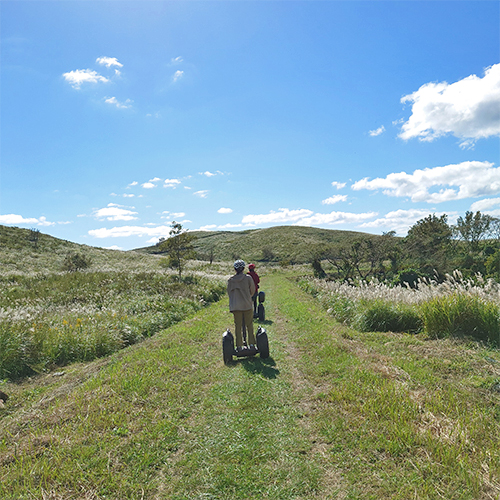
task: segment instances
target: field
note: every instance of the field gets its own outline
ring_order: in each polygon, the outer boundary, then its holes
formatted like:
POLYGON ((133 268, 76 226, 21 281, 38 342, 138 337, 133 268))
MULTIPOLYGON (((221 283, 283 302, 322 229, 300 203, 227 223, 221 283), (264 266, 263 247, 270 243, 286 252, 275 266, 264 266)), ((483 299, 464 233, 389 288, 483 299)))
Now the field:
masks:
POLYGON ((266 326, 270 342, 271 358, 243 358, 226 367, 222 361, 221 335, 232 323, 224 288, 232 263, 191 262, 182 281, 160 268, 155 254, 112 252, 107 260, 104 250, 94 250, 92 267, 82 272, 64 273, 57 270, 66 252, 55 241, 57 265, 44 254, 49 271, 11 270, 3 275, 1 306, 4 343, 15 324, 26 325, 17 332, 32 340, 38 333, 48 345, 66 345, 48 342, 52 331, 64 329, 73 344, 99 330, 101 339, 116 336, 119 349, 91 360, 47 360, 26 364, 28 372, 1 377, 0 390, 10 397, 0 408, 0 498, 9 500, 34 499, 277 499, 500 499, 500 352, 492 342, 478 338, 475 331, 443 330, 443 313, 456 306, 457 315, 446 315, 449 325, 466 324, 459 313, 486 314, 485 324, 491 329, 491 315, 497 317, 498 289, 494 282, 466 281, 455 275, 445 285, 429 284, 416 291, 373 283, 357 287, 312 279, 310 266, 258 267, 266 297, 266 326), (421 320, 420 327, 394 332, 393 311, 409 310, 407 321, 421 320), (431 303, 427 317, 434 317, 440 335, 427 331, 429 322, 420 308, 431 303), (125 349, 124 332, 137 334, 125 349), (115 254, 125 256, 127 267, 112 259, 115 254))

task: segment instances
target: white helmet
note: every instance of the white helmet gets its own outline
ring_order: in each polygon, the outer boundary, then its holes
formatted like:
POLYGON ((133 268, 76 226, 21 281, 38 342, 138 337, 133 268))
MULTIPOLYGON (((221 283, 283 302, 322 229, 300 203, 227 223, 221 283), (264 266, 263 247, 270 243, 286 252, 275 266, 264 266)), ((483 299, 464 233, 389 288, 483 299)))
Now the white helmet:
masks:
POLYGON ((234 268, 236 271, 241 270, 243 270, 245 267, 245 263, 243 260, 239 259, 234 262, 234 268))

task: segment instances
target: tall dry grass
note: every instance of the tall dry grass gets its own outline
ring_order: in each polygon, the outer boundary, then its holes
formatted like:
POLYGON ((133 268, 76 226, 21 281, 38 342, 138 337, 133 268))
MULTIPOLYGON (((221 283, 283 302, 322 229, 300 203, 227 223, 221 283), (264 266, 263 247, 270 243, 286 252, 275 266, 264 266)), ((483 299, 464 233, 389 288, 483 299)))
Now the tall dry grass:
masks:
POLYGON ((135 269, 130 266, 126 271, 105 269, 71 273, 55 273, 0 276, 0 379, 14 379, 77 361, 87 361, 104 356, 154 334, 180 321, 209 303, 216 301, 225 293, 225 282, 219 274, 192 268, 190 274, 181 280, 173 272, 160 270, 145 271, 140 263, 135 269))
POLYGON ((423 330, 432 337, 457 336, 469 336, 496 346, 500 345, 500 285, 492 279, 485 280, 480 274, 465 280, 459 271, 455 271, 452 275, 448 275, 443 283, 430 280, 421 280, 416 288, 371 281, 345 283, 315 279, 302 280, 300 283, 303 288, 316 296, 336 319, 345 324, 351 325, 363 331, 397 331, 415 333, 423 330))

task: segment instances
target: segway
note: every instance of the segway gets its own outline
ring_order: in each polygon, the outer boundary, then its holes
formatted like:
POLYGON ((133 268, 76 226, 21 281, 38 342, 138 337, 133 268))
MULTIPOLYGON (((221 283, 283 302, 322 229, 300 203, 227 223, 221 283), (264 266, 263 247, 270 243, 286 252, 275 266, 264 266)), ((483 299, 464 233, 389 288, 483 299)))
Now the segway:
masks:
POLYGON ((259 303, 257 310, 257 314, 259 321, 265 321, 265 308, 263 302, 264 304, 265 298, 265 293, 262 291, 258 293, 258 297, 259 303))
POLYGON ((238 350, 235 349, 234 340, 234 336, 228 328, 224 333, 222 339, 223 360, 226 365, 232 362, 233 356, 240 357, 246 357, 255 356, 258 352, 262 359, 269 358, 269 344, 266 330, 259 326, 257 330, 256 339, 256 346, 252 348, 246 344, 246 329, 243 327, 244 345, 242 349, 238 350))

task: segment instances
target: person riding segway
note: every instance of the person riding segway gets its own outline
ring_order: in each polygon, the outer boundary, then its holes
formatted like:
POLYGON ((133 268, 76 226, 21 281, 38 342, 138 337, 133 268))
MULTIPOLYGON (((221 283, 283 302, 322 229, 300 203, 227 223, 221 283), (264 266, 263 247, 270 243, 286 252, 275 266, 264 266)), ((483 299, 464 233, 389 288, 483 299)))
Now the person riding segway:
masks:
POLYGON ((252 297, 255 293, 255 283, 251 276, 244 274, 245 262, 239 259, 234 262, 234 268, 237 273, 228 280, 227 289, 229 297, 229 309, 233 314, 234 318, 236 342, 236 350, 243 349, 243 339, 242 335, 244 323, 247 330, 247 340, 250 348, 255 348, 256 343, 253 326, 253 307, 252 297))
POLYGON ((233 356, 242 357, 253 356, 257 354, 264 359, 269 357, 269 346, 267 333, 265 329, 259 326, 257 330, 257 334, 255 337, 253 325, 252 297, 255 293, 255 285, 253 279, 248 274, 244 274, 245 263, 241 260, 237 260, 234 264, 236 274, 228 280, 227 290, 229 297, 229 307, 234 316, 236 345, 236 349, 234 345, 235 339, 229 328, 224 333, 222 339, 223 360, 225 364, 231 363, 233 356))
POLYGON ((260 278, 256 272, 255 269, 255 264, 251 263, 248 267, 249 271, 247 274, 252 277, 253 280, 255 285, 255 292, 252 297, 253 305, 253 317, 256 318, 258 317, 257 304, 258 290, 259 288, 260 278))

